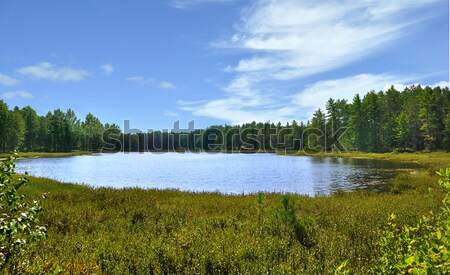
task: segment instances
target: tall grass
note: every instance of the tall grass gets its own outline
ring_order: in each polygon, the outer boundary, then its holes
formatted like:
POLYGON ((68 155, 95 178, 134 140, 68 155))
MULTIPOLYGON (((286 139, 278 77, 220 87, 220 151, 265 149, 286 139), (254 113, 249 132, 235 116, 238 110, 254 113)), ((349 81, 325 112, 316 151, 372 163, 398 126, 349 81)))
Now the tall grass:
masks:
POLYGON ((366 274, 379 256, 376 243, 382 234, 389 214, 396 213, 398 226, 415 223, 419 216, 438 210, 439 200, 423 191, 437 182, 434 175, 424 172, 419 174, 405 174, 397 178, 397 191, 389 193, 362 191, 347 193, 341 192, 333 196, 311 198, 293 194, 283 195, 274 193, 247 195, 226 195, 215 193, 192 193, 173 190, 147 190, 132 188, 118 190, 107 188, 94 189, 86 186, 65 184, 42 178, 33 178, 23 192, 32 198, 46 192, 48 197, 43 203, 44 211, 39 219, 48 227, 47 238, 29 250, 31 260, 26 271, 37 274, 59 272, 65 274, 166 274, 181 273, 234 274, 238 273, 251 274, 273 273, 278 274, 331 274, 342 263, 347 261, 346 268, 357 274, 366 274), (405 183, 409 184, 407 188, 401 186, 405 183))

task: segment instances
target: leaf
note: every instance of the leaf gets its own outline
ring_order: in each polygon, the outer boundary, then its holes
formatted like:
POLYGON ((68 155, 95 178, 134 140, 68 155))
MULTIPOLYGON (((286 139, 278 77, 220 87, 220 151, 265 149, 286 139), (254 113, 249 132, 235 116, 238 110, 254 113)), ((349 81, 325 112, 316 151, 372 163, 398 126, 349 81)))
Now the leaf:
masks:
POLYGON ((409 266, 410 266, 414 263, 415 259, 414 255, 409 257, 405 260, 405 263, 409 266))

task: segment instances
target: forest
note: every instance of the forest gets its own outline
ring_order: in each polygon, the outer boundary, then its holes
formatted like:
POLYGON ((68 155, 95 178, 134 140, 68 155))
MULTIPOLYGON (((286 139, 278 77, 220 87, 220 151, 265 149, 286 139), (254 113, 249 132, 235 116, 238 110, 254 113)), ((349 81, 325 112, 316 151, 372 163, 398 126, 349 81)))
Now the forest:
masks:
POLYGON ((356 94, 352 102, 341 99, 329 99, 324 109, 317 109, 310 120, 306 122, 293 121, 285 124, 269 122, 254 122, 241 125, 212 126, 205 129, 197 129, 191 132, 157 131, 136 134, 124 133, 117 124, 103 123, 90 112, 83 120, 78 119, 74 111, 70 109, 65 112, 59 109, 40 117, 32 107, 9 109, 6 103, 0 100, 0 152, 9 152, 17 149, 24 152, 67 152, 75 150, 92 151, 202 151, 267 151, 280 150, 331 151, 329 150, 348 151, 377 152, 435 150, 450 150, 450 93, 448 87, 423 87, 419 85, 405 88, 402 92, 393 87, 386 91, 371 91, 362 96, 356 94))

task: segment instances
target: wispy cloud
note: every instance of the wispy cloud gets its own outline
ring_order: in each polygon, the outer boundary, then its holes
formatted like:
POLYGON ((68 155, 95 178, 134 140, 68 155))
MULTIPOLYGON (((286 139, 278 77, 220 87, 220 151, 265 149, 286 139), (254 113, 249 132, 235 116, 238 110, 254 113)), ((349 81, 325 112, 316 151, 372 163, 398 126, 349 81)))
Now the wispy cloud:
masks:
POLYGON ((168 81, 159 81, 155 79, 151 78, 148 78, 140 76, 133 76, 126 78, 126 80, 132 82, 137 83, 141 85, 151 85, 157 87, 161 89, 165 89, 172 90, 177 89, 177 86, 174 84, 168 81))
POLYGON ((179 115, 178 113, 171 111, 164 111, 163 115, 165 116, 172 117, 178 117, 179 115))
POLYGON ((101 70, 105 73, 103 74, 110 75, 112 72, 113 74, 114 69, 115 69, 113 65, 111 64, 104 64, 100 66, 101 70))
POLYGON ((81 69, 77 69, 69 67, 63 67, 53 64, 46 62, 42 62, 38 64, 33 66, 24 67, 17 70, 17 73, 35 79, 39 80, 44 79, 54 81, 80 81, 86 78, 90 74, 86 71, 81 69))
POLYGON ((19 81, 9 76, 5 75, 4 75, 0 73, 0 85, 11 86, 13 86, 17 84, 18 82, 19 81))
POLYGON ((21 90, 22 91, 7 92, 3 93, 2 96, 3 98, 7 99, 11 99, 16 97, 20 97, 24 99, 32 99, 33 97, 33 95, 27 91, 21 90))
POLYGON ((169 5, 175 8, 184 10, 191 9, 197 6, 207 4, 227 4, 235 2, 240 0, 169 0, 169 5))
POLYGON ((399 38, 407 34, 409 26, 427 18, 430 14, 424 13, 417 13, 422 8, 443 0, 392 1, 388 0, 370 1, 338 1, 288 0, 266 0, 257 2, 244 13, 237 32, 228 40, 214 43, 218 47, 249 50, 256 53, 240 60, 231 70, 240 73, 248 73, 261 74, 272 79, 285 80, 308 76, 338 68, 353 63, 373 54, 389 46, 399 38))
POLYGON ((179 106, 190 106, 199 105, 207 102, 206 100, 194 101, 187 101, 183 100, 179 100, 175 103, 179 106))
POLYGON ((143 85, 155 84, 155 80, 151 78, 147 78, 140 76, 132 76, 127 78, 126 79, 126 80, 132 82, 137 83, 143 85))
POLYGON ((344 99, 351 101, 356 93, 364 94, 372 90, 379 91, 395 83, 404 87, 409 86, 412 80, 416 79, 416 75, 407 77, 388 74, 361 74, 343 78, 330 80, 320 81, 307 86, 293 95, 287 95, 283 96, 272 94, 266 94, 254 89, 251 81, 242 77, 234 81, 230 86, 236 88, 236 91, 229 89, 226 97, 219 99, 196 104, 182 104, 185 102, 178 102, 179 108, 186 111, 191 111, 194 115, 210 117, 224 120, 234 124, 240 124, 253 121, 274 121, 289 122, 293 120, 308 120, 316 108, 324 108, 326 102, 329 98, 344 99))
POLYGON ((177 89, 177 86, 170 82, 166 81, 163 81, 159 83, 159 88, 164 89, 177 89))
POLYGON ((388 89, 393 85, 398 88, 402 88, 411 86, 413 81, 418 78, 415 76, 400 76, 389 74, 362 74, 338 79, 319 81, 311 85, 309 85, 303 90, 294 95, 291 102, 310 115, 318 108, 324 108, 326 102, 329 98, 340 99, 347 99, 350 103, 357 92, 363 97, 367 92, 373 90, 377 92, 382 90, 384 91, 388 89))
POLYGON ((320 81, 310 85, 293 96, 282 95, 283 85, 335 69, 350 65, 382 51, 413 30, 411 26, 436 15, 427 12, 427 8, 445 0, 419 0, 411 1, 401 0, 355 1, 351 0, 333 1, 297 0, 262 0, 253 2, 242 14, 242 18, 236 26, 236 31, 229 39, 214 42, 211 46, 225 49, 240 50, 243 57, 236 64, 228 66, 225 71, 234 74, 233 79, 224 88, 222 97, 202 104, 179 107, 184 110, 192 111, 194 115, 212 117, 236 123, 272 120, 288 121, 294 119, 307 119, 311 110, 323 106, 328 97, 351 99, 356 92, 364 93, 373 89, 381 90, 387 85, 413 81, 408 77, 401 77, 388 74, 364 74, 333 80, 320 81))

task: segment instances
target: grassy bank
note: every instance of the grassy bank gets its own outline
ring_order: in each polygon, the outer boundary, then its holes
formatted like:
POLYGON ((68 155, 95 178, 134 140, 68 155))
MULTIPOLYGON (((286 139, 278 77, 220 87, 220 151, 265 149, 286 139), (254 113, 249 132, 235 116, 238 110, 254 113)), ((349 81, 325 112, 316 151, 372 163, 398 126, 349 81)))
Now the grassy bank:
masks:
POLYGON ((328 152, 312 153, 307 153, 303 151, 289 151, 285 152, 279 152, 279 154, 282 154, 298 156, 330 157, 351 158, 359 158, 374 159, 394 161, 408 162, 412 162, 419 163, 423 165, 433 169, 437 169, 442 168, 450 164, 450 153, 446 152, 423 152, 401 153, 378 153, 356 152, 352 152, 332 153, 328 152))
POLYGON ((47 191, 41 222, 48 226, 48 236, 30 251, 31 260, 27 273, 50 273, 58 269, 65 274, 116 274, 191 273, 218 274, 238 273, 257 274, 265 273, 284 274, 330 274, 343 261, 348 260, 348 268, 358 274, 365 274, 379 255, 375 243, 378 239, 390 213, 397 213, 399 224, 413 224, 419 216, 437 208, 439 202, 425 191, 436 181, 435 175, 422 174, 405 174, 394 181, 398 189, 396 193, 378 193, 363 191, 336 194, 328 197, 311 197, 292 195, 288 201, 288 209, 282 204, 282 194, 265 194, 258 203, 257 195, 239 195, 231 196, 213 193, 192 193, 173 190, 153 190, 131 189, 117 190, 106 188, 93 189, 86 186, 65 184, 42 178, 33 178, 23 191, 33 198, 47 191), (294 226, 285 219, 292 207, 301 227, 294 226))
MULTIPOLYGON (((62 157, 66 157, 84 155, 88 155, 92 154, 92 152, 84 151, 73 151, 69 152, 19 152, 18 155, 19 158, 43 158, 62 157)), ((0 153, 0 160, 6 158, 12 154, 10 153, 0 153)))

